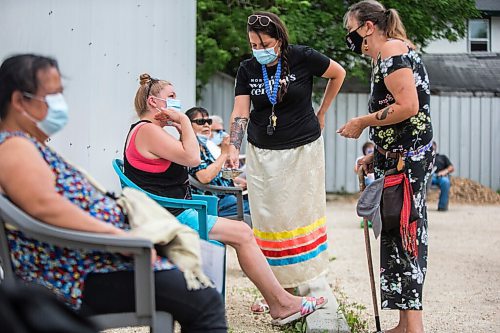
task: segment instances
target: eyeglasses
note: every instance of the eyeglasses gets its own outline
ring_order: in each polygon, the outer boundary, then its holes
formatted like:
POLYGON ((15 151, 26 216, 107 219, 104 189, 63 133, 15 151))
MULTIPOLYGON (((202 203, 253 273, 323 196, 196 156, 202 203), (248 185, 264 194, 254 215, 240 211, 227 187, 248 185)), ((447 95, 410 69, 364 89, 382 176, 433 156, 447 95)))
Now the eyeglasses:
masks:
POLYGON ((354 32, 355 32, 361 28, 365 23, 364 22, 362 23, 355 29, 351 31, 348 31, 348 34, 347 32, 346 36, 354 32))
POLYGON ((200 119, 195 119, 191 120, 191 122, 196 124, 202 126, 205 124, 212 125, 212 119, 208 118, 198 118, 200 119))
POLYGON ((211 132, 220 133, 226 131, 223 129, 212 129, 211 132))
POLYGON ((27 92, 23 92, 23 95, 28 98, 31 99, 32 99, 44 102, 46 103, 46 98, 44 97, 40 97, 33 94, 27 92))
POLYGON ((261 26, 265 27, 269 25, 270 23, 274 23, 268 16, 253 14, 249 16, 247 21, 248 25, 253 25, 257 23, 258 22, 261 26))
POLYGON ((45 103, 48 105, 50 104, 48 103, 55 101, 59 101, 63 96, 61 92, 52 94, 47 94, 47 95, 43 97, 37 96, 33 94, 27 92, 23 92, 23 96, 27 98, 40 101, 45 103))

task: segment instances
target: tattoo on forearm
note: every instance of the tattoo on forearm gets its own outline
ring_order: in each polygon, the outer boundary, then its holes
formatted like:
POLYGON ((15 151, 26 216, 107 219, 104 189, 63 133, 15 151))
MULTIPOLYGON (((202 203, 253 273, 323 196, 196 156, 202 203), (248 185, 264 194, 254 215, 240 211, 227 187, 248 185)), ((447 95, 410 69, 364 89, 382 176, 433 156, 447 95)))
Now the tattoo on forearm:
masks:
POLYGON ((375 116, 377 120, 379 120, 381 121, 387 118, 388 115, 393 113, 395 111, 389 106, 384 109, 380 111, 377 112, 375 116))
POLYGON ((230 144, 234 145, 238 150, 241 148, 241 144, 247 127, 248 122, 248 118, 240 117, 236 117, 231 125, 230 138, 230 144))

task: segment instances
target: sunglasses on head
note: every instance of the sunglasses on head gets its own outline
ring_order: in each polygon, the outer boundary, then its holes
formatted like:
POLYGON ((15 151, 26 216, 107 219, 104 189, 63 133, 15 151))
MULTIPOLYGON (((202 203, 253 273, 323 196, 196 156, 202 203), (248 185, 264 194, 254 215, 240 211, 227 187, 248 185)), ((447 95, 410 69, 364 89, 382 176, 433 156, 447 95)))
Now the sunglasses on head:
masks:
POLYGON ((248 25, 253 25, 257 23, 258 22, 261 26, 265 27, 269 25, 272 21, 268 16, 254 14, 249 16, 247 21, 248 25))
POLYGON ((200 119, 195 119, 191 120, 191 122, 196 124, 202 126, 205 124, 212 125, 212 119, 208 118, 198 118, 200 119))
POLYGON ((151 78, 148 85, 147 91, 145 96, 147 97, 145 98, 148 98, 150 94, 151 89, 153 84, 159 81, 158 79, 151 78))

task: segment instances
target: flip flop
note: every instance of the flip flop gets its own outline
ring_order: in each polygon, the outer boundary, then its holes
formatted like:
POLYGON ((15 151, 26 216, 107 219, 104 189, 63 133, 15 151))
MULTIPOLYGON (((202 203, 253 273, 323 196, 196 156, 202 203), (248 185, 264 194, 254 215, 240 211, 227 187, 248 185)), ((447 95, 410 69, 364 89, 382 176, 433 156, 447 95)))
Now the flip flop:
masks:
POLYGON ((300 311, 292 314, 288 317, 277 319, 272 320, 271 323, 272 325, 281 326, 285 325, 302 318, 325 306, 328 302, 328 299, 321 297, 317 298, 313 297, 303 297, 300 311), (324 303, 318 304, 318 300, 323 300, 324 303))
POLYGON ((269 313, 269 311, 270 309, 268 304, 262 299, 258 300, 257 300, 252 304, 251 309, 252 313, 257 314, 264 314, 269 313), (256 307, 258 307, 258 309, 256 310, 252 309, 256 307))

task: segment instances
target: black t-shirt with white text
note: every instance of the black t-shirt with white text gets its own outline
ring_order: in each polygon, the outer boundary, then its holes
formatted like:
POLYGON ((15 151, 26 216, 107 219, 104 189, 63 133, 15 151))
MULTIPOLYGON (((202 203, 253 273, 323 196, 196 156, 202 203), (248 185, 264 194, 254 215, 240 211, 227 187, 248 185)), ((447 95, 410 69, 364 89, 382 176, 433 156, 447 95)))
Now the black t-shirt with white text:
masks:
MULTIPOLYGON (((330 59, 310 47, 298 45, 290 45, 287 58, 289 63, 290 73, 286 78, 288 85, 288 89, 282 100, 276 104, 274 110, 277 117, 276 127, 273 135, 267 135, 267 128, 272 107, 265 90, 263 77, 262 66, 253 58, 242 61, 237 74, 235 86, 235 96, 242 95, 249 95, 253 106, 251 113, 247 131, 248 141, 253 145, 259 148, 277 150, 295 148, 315 141, 321 134, 320 126, 312 105, 313 76, 323 76, 329 65, 330 59)), ((276 65, 270 67, 266 67, 270 85, 271 92, 273 91, 274 75, 278 66, 276 65)))

